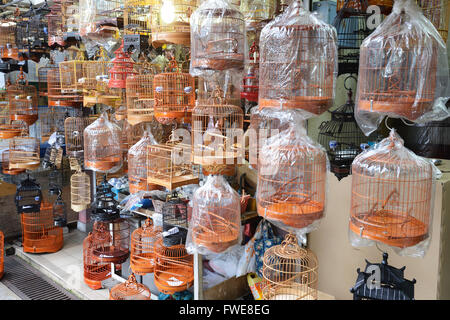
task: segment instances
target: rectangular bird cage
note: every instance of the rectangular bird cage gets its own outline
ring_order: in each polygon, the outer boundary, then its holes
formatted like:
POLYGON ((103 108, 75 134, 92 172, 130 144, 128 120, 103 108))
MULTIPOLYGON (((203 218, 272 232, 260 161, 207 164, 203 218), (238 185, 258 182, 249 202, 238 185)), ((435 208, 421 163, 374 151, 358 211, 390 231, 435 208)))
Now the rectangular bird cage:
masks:
POLYGON ((65 44, 63 33, 63 29, 62 6, 62 0, 54 0, 51 8, 51 12, 47 15, 48 27, 48 45, 51 46, 55 45, 64 46, 65 44))
POLYGON ((40 142, 37 138, 29 137, 16 137, 9 141, 10 161, 10 169, 27 169, 32 170, 37 168, 40 164, 40 142))
POLYGON ((58 68, 53 68, 47 71, 48 107, 82 107, 83 97, 82 93, 62 89, 69 85, 71 80, 69 77, 61 77, 61 75, 58 68))
POLYGON ((24 51, 29 53, 34 51, 43 53, 42 49, 46 47, 48 43, 48 34, 46 33, 47 25, 46 21, 41 14, 32 14, 30 17, 24 18, 17 22, 16 33, 16 44, 19 49, 23 52, 24 51))
POLYGON ((198 184, 198 175, 191 162, 191 146, 185 144, 170 142, 166 144, 154 145, 148 146, 147 159, 147 181, 149 184, 153 184, 165 187, 170 190, 172 190, 178 187, 189 184, 198 184))
POLYGON ((81 94, 83 91, 83 84, 81 79, 83 78, 83 65, 85 61, 84 58, 84 54, 79 50, 74 60, 60 62, 59 65, 60 79, 64 79, 61 82, 61 88, 62 92, 79 93, 81 94))
POLYGON ((447 43, 449 23, 450 19, 450 1, 446 0, 416 0, 418 4, 422 9, 423 14, 431 21, 436 28, 440 34, 445 43, 447 43))
POLYGON ((65 136, 66 150, 67 156, 82 159, 84 152, 84 138, 83 133, 85 128, 97 119, 93 117, 67 117, 64 123, 65 136))
POLYGON ((277 0, 241 0, 240 3, 240 10, 243 14, 246 21, 247 27, 250 27, 261 22, 270 20, 274 17, 277 5, 277 0))
POLYGON ((144 74, 131 75, 127 77, 126 88, 127 110, 127 121, 134 125, 143 122, 149 122, 153 120, 154 112, 154 94, 153 83, 154 75, 150 73, 144 74))
POLYGON ((124 7, 124 28, 125 34, 137 34, 142 35, 149 36, 151 31, 151 7, 157 3, 157 0, 125 0, 124 7))

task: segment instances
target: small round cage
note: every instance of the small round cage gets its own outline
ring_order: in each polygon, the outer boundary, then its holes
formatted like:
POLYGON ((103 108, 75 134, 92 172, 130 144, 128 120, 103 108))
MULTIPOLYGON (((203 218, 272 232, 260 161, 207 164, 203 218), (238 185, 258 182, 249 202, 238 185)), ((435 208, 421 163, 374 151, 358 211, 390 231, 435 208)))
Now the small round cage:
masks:
POLYGON ((9 163, 10 169, 25 169, 32 170, 37 168, 40 164, 40 142, 37 138, 27 137, 15 137, 9 141, 9 163))
POLYGON ((130 246, 131 250, 130 255, 130 267, 133 272, 138 275, 143 275, 154 272, 155 260, 154 245, 156 240, 161 237, 162 229, 159 227, 154 226, 152 220, 148 218, 142 227, 135 229, 131 235, 131 241, 130 246))
POLYGON ((112 300, 151 300, 151 293, 149 289, 145 285, 138 283, 134 275, 135 274, 131 274, 127 280, 123 283, 119 284, 115 286, 110 290, 110 294, 109 299, 112 300))
POLYGON ((92 259, 93 259, 101 263, 105 263, 122 264, 127 260, 130 254, 129 248, 130 244, 130 225, 125 219, 118 219, 111 222, 107 222, 95 221, 93 228, 93 233, 102 234, 104 241, 92 244, 94 247, 92 251, 92 259))
POLYGON ((58 68, 53 68, 47 71, 47 77, 48 103, 49 107, 82 107, 83 97, 79 92, 72 92, 68 90, 62 90, 61 88, 66 86, 62 81, 67 81, 71 80, 67 77, 60 78, 61 76, 58 68))
POLYGON ((1 280, 4 274, 4 235, 2 231, 0 229, 0 280, 1 280))
POLYGON ((416 0, 418 4, 422 9, 423 13, 433 24, 436 28, 440 34, 445 43, 447 43, 449 23, 450 19, 450 2, 447 0, 416 0))
POLYGON ((103 262, 93 258, 93 250, 99 246, 103 243, 109 241, 109 235, 104 232, 99 233, 91 233, 84 239, 83 244, 83 272, 84 281, 92 290, 97 290, 102 288, 102 281, 103 281, 111 277, 111 263, 103 262))
POLYGON ((56 200, 53 205, 53 214, 54 222, 55 226, 62 227, 66 227, 67 225, 67 210, 66 205, 62 199, 61 194, 61 190, 56 200))
POLYGON ((188 223, 189 219, 188 214, 187 205, 186 201, 182 200, 177 196, 172 196, 163 204, 162 209, 163 231, 167 233, 163 237, 163 241, 164 245, 168 247, 174 245, 185 244, 188 230, 188 223))
POLYGON ((127 52, 124 52, 124 44, 122 39, 122 44, 115 52, 115 58, 111 62, 113 66, 109 71, 110 75, 110 79, 108 85, 109 88, 115 88, 126 89, 126 80, 129 75, 135 74, 134 67, 134 61, 132 60, 127 52))
POLYGON ((76 212, 79 212, 88 208, 91 202, 91 197, 90 178, 85 172, 79 171, 72 175, 70 180, 71 186, 71 209, 76 212))
POLYGON ((17 186, 15 198, 15 202, 17 210, 17 213, 26 213, 39 212, 41 207, 42 197, 42 193, 40 185, 36 181, 28 175, 26 179, 22 180, 17 186))
POLYGON ((153 120, 154 110, 154 102, 153 81, 154 75, 149 73, 150 74, 144 74, 130 75, 127 79, 126 85, 127 111, 127 120, 129 123, 134 125, 143 122, 149 122, 153 120))
POLYGON ((108 222, 117 220, 120 216, 120 211, 118 207, 118 202, 114 198, 114 194, 112 191, 112 186, 106 181, 106 177, 104 177, 104 181, 99 184, 96 188, 95 200, 91 206, 91 219, 95 221, 108 222))
POLYGON ((67 117, 64 123, 66 150, 67 156, 82 159, 84 154, 84 129, 95 121, 95 118, 91 117, 67 117))
POLYGON ((11 120, 23 120, 30 126, 36 122, 38 118, 38 99, 37 90, 35 86, 29 85, 25 78, 22 68, 15 85, 9 85, 6 90, 10 108, 10 112, 11 120))
POLYGON ((57 45, 64 46, 65 44, 63 33, 63 29, 62 6, 62 0, 53 0, 53 5, 49 8, 51 8, 51 12, 46 16, 48 23, 48 45, 51 46, 57 45))
POLYGON ((25 169, 10 169, 9 164, 9 149, 7 150, 3 150, 2 154, 1 152, 2 158, 2 172, 3 174, 12 175, 17 175, 22 173, 25 172, 25 169))
POLYGON ((310 249, 304 249, 298 245, 298 241, 295 235, 288 234, 282 244, 271 247, 265 251, 263 259, 263 267, 262 276, 263 280, 262 287, 262 296, 263 300, 318 300, 318 261, 316 256, 310 249))

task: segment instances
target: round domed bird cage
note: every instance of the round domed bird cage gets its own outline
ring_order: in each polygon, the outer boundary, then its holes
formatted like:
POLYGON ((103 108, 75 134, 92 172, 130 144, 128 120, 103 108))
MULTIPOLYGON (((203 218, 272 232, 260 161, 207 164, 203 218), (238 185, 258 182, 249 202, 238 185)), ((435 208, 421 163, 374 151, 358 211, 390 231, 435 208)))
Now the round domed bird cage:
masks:
MULTIPOLYGON (((386 15, 391 13, 393 6, 393 4, 394 0, 337 0, 336 7, 336 11, 339 12, 342 8, 346 7, 349 9, 361 10, 364 6, 367 10, 367 7, 372 6, 374 5, 379 7, 380 11, 380 13, 386 15)), ((366 11, 365 9, 364 12, 366 11)))
POLYGON ((41 207, 42 197, 42 193, 40 185, 32 178, 28 175, 26 179, 22 180, 17 186, 15 198, 15 204, 17 209, 17 213, 26 213, 39 212, 41 207))
POLYGON ((312 13, 304 9, 300 0, 294 0, 278 18, 264 27, 261 32, 260 43, 259 96, 259 108, 302 109, 307 116, 320 115, 331 107, 334 99, 334 89, 337 71, 337 40, 335 29, 321 20, 312 13))
POLYGON ((154 0, 155 4, 151 8, 151 36, 153 47, 159 47, 165 44, 175 44, 187 46, 190 46, 190 17, 197 7, 197 0, 154 0))
POLYGON ((13 21, 7 20, 0 20, 0 47, 1 59, 10 59, 19 60, 19 54, 18 49, 16 45, 16 33, 17 23, 13 21))
POLYGON ((8 103, 7 102, 0 107, 0 139, 9 139, 13 138, 17 136, 28 136, 28 125, 22 120, 11 120, 8 103))
POLYGON ((244 61, 247 54, 247 46, 245 38, 245 21, 243 16, 237 7, 225 0, 206 0, 193 12, 190 22, 191 30, 191 64, 190 66, 191 74, 195 76, 202 74, 206 70, 217 70, 222 71, 230 69, 243 70, 244 66, 244 61))
POLYGON ((138 283, 134 275, 135 274, 131 274, 127 280, 123 283, 121 283, 115 286, 110 290, 110 294, 109 299, 112 300, 151 300, 151 293, 149 289, 145 285, 138 283))
POLYGON ((2 231, 0 229, 0 280, 1 280, 4 274, 4 235, 2 231))
POLYGON ((250 101, 248 102, 253 102, 258 103, 259 79, 259 48, 255 41, 251 47, 249 51, 249 61, 246 65, 247 74, 243 77, 243 90, 241 93, 241 98, 250 101))
POLYGON ((2 153, 2 172, 3 174, 12 175, 17 175, 22 173, 25 172, 25 169, 10 169, 9 166, 9 148, 8 150, 4 150, 2 153))
POLYGON ((21 67, 20 73, 17 79, 17 83, 15 85, 11 85, 7 86, 7 95, 9 103, 11 120, 23 120, 30 126, 35 123, 38 118, 38 101, 37 90, 35 86, 27 84, 29 82, 25 80, 25 76, 21 67))
POLYGON ((9 141, 9 163, 10 169, 25 169, 32 170, 37 168, 40 164, 40 142, 37 138, 27 137, 15 137, 9 141))
POLYGON ((70 184, 71 182, 71 209, 76 212, 79 212, 88 208, 91 202, 91 198, 90 177, 85 173, 80 170, 74 173, 71 177, 70 184))
POLYGON ((178 71, 178 66, 176 60, 172 58, 165 73, 158 74, 154 76, 153 84, 154 94, 154 116, 156 120, 164 124, 168 124, 174 121, 189 123, 190 122, 191 112, 195 105, 195 82, 193 77, 189 74, 178 71), (170 70, 176 70, 173 72, 166 72, 170 70))
POLYGON ((114 195, 112 191, 112 186, 106 180, 106 176, 104 176, 104 180, 96 187, 95 201, 91 204, 91 219, 95 221, 108 222, 117 220, 120 216, 120 211, 118 207, 118 202, 114 199, 114 195))
POLYGON ((64 46, 65 44, 63 33, 63 28, 62 5, 62 0, 53 0, 53 5, 49 8, 51 8, 51 12, 47 15, 48 27, 48 45, 51 46, 57 45, 64 46))
POLYGON ((56 200, 53 205, 53 214, 54 222, 55 226, 62 227, 66 227, 67 225, 67 211, 66 206, 61 196, 62 192, 60 191, 56 200))
POLYGON ((66 150, 67 156, 82 159, 84 154, 84 131, 86 127, 87 127, 95 121, 95 118, 91 117, 67 117, 64 123, 66 150))
POLYGON ((184 245, 181 244, 168 247, 164 245, 162 237, 155 242, 155 255, 156 261, 154 271, 154 282, 159 291, 165 294, 173 294, 187 289, 193 285, 194 278, 193 265, 193 256, 188 254, 184 245))
POLYGON ((125 219, 117 219, 111 222, 107 222, 95 221, 93 228, 93 233, 103 234, 104 241, 92 244, 94 247, 92 251, 92 259, 102 263, 111 263, 120 265, 126 261, 130 254, 129 248, 130 246, 130 225, 125 219))
POLYGON ((133 272, 138 275, 143 275, 154 272, 155 260, 154 245, 156 240, 161 237, 162 228, 154 226, 152 220, 148 218, 142 227, 135 229, 131 235, 130 251, 130 267, 133 272))
POLYGON ((153 83, 154 75, 150 73, 146 74, 139 74, 127 76, 126 88, 127 110, 127 121, 133 125, 143 122, 149 122, 153 120, 154 112, 154 96, 153 83))
POLYGON ((111 263, 103 262, 97 260, 93 258, 93 250, 98 246, 105 242, 109 241, 109 234, 105 232, 98 232, 92 233, 92 232, 83 240, 83 257, 84 281, 92 290, 97 290, 102 288, 102 281, 103 281, 111 277, 111 263))
POLYGON ((241 213, 240 196, 226 181, 223 176, 209 176, 203 186, 196 190, 193 197, 193 206, 192 217, 189 222, 189 232, 192 239, 192 243, 199 253, 209 253, 207 252, 219 253, 238 243, 241 223, 241 213))
POLYGON ((240 0, 240 10, 245 18, 247 28, 250 28, 261 23, 261 22, 270 20, 274 18, 277 5, 277 0, 240 0))
POLYGON ((300 247, 296 236, 289 233, 280 245, 273 246, 266 250, 263 257, 262 284, 262 300, 318 300, 318 260, 315 254, 311 250, 300 247))
POLYGON ((450 2, 447 0, 416 0, 418 4, 422 9, 423 13, 433 24, 436 28, 440 34, 445 43, 447 43, 449 23, 450 19, 450 2))
POLYGON ((33 253, 51 253, 59 251, 63 245, 63 228, 54 225, 52 205, 48 203, 42 202, 40 209, 40 211, 29 213, 25 213, 21 214, 22 234, 22 243, 24 252, 33 253))
POLYGON ((392 130, 389 137, 381 141, 376 148, 366 150, 355 158, 352 167, 352 192, 350 218, 350 230, 353 235, 363 239, 377 241, 393 247, 401 248, 412 247, 429 237, 431 218, 433 171, 432 165, 425 159, 416 155, 403 146, 403 140, 392 130))
MULTIPOLYGON (((60 82, 65 81, 70 82, 72 80, 66 76, 61 78, 60 72, 58 68, 51 68, 47 73, 48 107, 81 107, 83 102, 83 95, 78 92, 72 92, 69 90, 63 90, 60 88, 66 87, 65 83, 60 82)), ((71 85, 68 82, 67 85, 71 85)))
POLYGON ((168 233, 163 235, 163 244, 167 247, 180 244, 185 244, 188 231, 188 220, 189 220, 187 207, 187 203, 175 194, 169 197, 162 207, 163 232, 168 233))
POLYGON ((84 129, 84 162, 85 168, 91 170, 99 172, 108 172, 112 173, 118 171, 122 166, 122 152, 120 143, 121 131, 117 125, 109 121, 106 113, 104 113, 96 120, 84 129))

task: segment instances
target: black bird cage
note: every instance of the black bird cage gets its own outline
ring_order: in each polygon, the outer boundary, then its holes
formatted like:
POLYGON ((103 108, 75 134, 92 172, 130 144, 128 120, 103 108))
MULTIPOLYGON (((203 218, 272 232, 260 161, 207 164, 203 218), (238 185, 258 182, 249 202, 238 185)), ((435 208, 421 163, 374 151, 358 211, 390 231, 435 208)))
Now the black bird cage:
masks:
POLYGON ((57 169, 56 168, 54 166, 49 174, 48 191, 49 195, 56 196, 54 195, 59 195, 62 189, 62 171, 57 169))
POLYGON ((95 199, 92 205, 91 204, 92 209, 91 214, 91 219, 95 221, 106 222, 110 222, 120 218, 120 210, 118 207, 118 202, 114 198, 114 194, 112 191, 112 186, 106 180, 106 175, 103 180, 96 188, 96 192, 95 199))
POLYGON ((27 178, 21 181, 17 187, 16 191, 15 200, 16 207, 19 214, 24 213, 28 213, 39 212, 40 210, 42 199, 42 193, 40 185, 36 181, 36 180, 27 175, 27 178))
POLYGON ((16 44, 20 51, 27 52, 29 55, 31 52, 44 54, 48 39, 46 30, 47 28, 46 21, 43 19, 45 14, 49 11, 30 9, 31 10, 22 15, 22 19, 17 22, 15 35, 16 39, 16 44))
POLYGON ((414 300, 414 287, 416 280, 408 280, 404 278, 404 274, 405 266, 399 269, 389 265, 387 261, 388 257, 388 253, 383 253, 383 261, 377 265, 366 260, 366 266, 365 271, 356 270, 358 274, 355 286, 350 289, 354 300, 414 300))
POLYGON ((53 217, 55 226, 59 227, 63 227, 67 226, 67 211, 66 206, 61 196, 62 192, 60 191, 56 200, 53 205, 53 217))
POLYGON ((163 226, 163 242, 166 247, 169 247, 174 245, 185 244, 187 234, 188 222, 188 218, 187 205, 185 201, 184 201, 176 195, 171 195, 164 204, 162 208, 163 226))

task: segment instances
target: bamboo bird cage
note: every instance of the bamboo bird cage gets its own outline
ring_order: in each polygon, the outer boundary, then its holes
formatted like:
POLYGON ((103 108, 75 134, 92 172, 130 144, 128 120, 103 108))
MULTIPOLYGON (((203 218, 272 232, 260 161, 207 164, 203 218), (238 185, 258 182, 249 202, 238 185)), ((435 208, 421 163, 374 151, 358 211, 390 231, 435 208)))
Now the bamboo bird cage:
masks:
POLYGON ((32 170, 37 168, 40 164, 40 142, 37 138, 27 137, 15 137, 9 141, 9 163, 10 169, 25 169, 32 170))
POLYGON ((84 172, 80 170, 73 174, 70 181, 71 185, 71 209, 77 212, 79 212, 88 208, 91 202, 90 177, 84 172))
POLYGON ((66 148, 66 152, 69 157, 83 159, 84 151, 84 129, 94 122, 96 119, 92 117, 68 117, 64 122, 65 138, 66 148))
POLYGON ((241 0, 240 3, 240 10, 245 18, 247 28, 254 26, 264 21, 271 20, 275 15, 277 4, 277 0, 241 0))
POLYGON ((97 260, 93 258, 93 250, 97 247, 103 245, 101 244, 109 241, 109 235, 106 231, 104 232, 99 232, 91 233, 84 239, 83 244, 83 275, 84 281, 92 290, 97 290, 102 288, 102 282, 107 279, 111 277, 111 263, 102 262, 97 260))
POLYGON ((85 62, 84 53, 79 49, 77 49, 75 58, 72 60, 67 60, 59 62, 59 67, 61 86, 61 91, 65 93, 79 94, 83 94, 83 81, 81 80, 83 77, 83 66, 85 62))
POLYGON ((304 249, 298 245, 298 241, 295 235, 288 234, 282 244, 271 247, 265 251, 263 259, 262 284, 262 296, 263 300, 318 300, 318 261, 316 256, 310 249, 304 249))
POLYGON ((131 274, 127 280, 123 283, 121 283, 115 286, 110 290, 110 294, 109 299, 112 300, 151 300, 151 293, 149 289, 145 285, 138 283, 134 275, 135 274, 131 274))
POLYGON ((149 122, 153 120, 154 116, 154 94, 153 83, 154 75, 150 73, 146 74, 141 74, 131 75, 127 78, 126 87, 127 111, 127 121, 133 125, 143 122, 149 122))
POLYGON ((130 253, 129 249, 130 243, 130 225, 125 219, 118 219, 111 222, 107 222, 95 221, 93 228, 93 233, 100 233, 104 235, 104 241, 99 243, 95 243, 92 254, 92 258, 99 262, 104 263, 123 264, 128 258, 130 253))
POLYGON ((353 9, 358 10, 367 9, 367 7, 372 6, 378 6, 380 9, 380 13, 387 15, 392 11, 393 5, 394 0, 362 0, 364 1, 358 0, 337 0, 336 11, 339 12, 342 8, 346 7, 349 9, 353 9))
POLYGON ((47 71, 47 73, 48 107, 81 107, 83 100, 83 95, 79 92, 67 90, 60 89, 67 86, 65 85, 70 85, 70 78, 66 76, 62 78, 58 68, 53 68, 47 71), (65 81, 67 83, 61 83, 65 81))
POLYGON ((450 19, 450 2, 447 0, 417 0, 418 5, 422 8, 423 14, 431 21, 438 31, 443 39, 445 44, 447 43, 449 23, 450 19))
POLYGON ((2 231, 0 229, 0 280, 1 280, 4 274, 4 235, 2 231))
POLYGON ((64 23, 63 25, 62 6, 62 0, 54 0, 51 8, 51 12, 47 15, 48 27, 48 45, 53 46, 55 45, 64 46, 65 44, 63 33, 63 29, 64 23))
POLYGON ((124 7, 124 30, 126 34, 136 34, 140 35, 149 36, 151 32, 151 13, 152 7, 156 4, 156 0, 125 0, 124 7))
POLYGON ((61 123, 64 123, 65 115, 66 117, 66 112, 59 110, 55 110, 55 108, 47 108, 46 112, 41 114, 39 119, 40 121, 40 129, 41 142, 46 142, 54 132, 58 132, 64 128, 61 126, 61 123))
POLYGON ((1 59, 12 59, 19 60, 18 53, 18 49, 15 44, 16 44, 16 37, 15 39, 17 25, 15 21, 3 20, 0 23, 0 47, 1 59))
POLYGON ((17 136, 28 136, 28 127, 27 123, 22 120, 11 120, 8 103, 5 103, 0 109, 0 139, 9 139, 13 138, 17 136))
POLYGON ((162 229, 159 227, 154 226, 152 220, 148 218, 142 227, 135 229, 131 235, 130 251, 130 267, 133 272, 138 275, 143 275, 154 272, 155 258, 154 245, 156 240, 161 237, 162 229))
POLYGON ((17 175, 22 173, 25 172, 25 169, 10 169, 9 164, 9 153, 10 155, 9 148, 8 150, 4 150, 2 153, 2 172, 3 174, 12 175, 17 175))
POLYGON ((27 79, 26 81, 25 76, 21 67, 20 73, 17 79, 17 84, 7 86, 7 95, 9 103, 11 120, 23 120, 30 126, 35 123, 38 118, 38 101, 37 90, 35 86, 29 85, 27 79))

